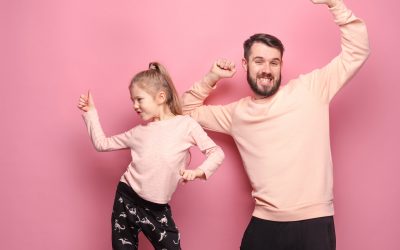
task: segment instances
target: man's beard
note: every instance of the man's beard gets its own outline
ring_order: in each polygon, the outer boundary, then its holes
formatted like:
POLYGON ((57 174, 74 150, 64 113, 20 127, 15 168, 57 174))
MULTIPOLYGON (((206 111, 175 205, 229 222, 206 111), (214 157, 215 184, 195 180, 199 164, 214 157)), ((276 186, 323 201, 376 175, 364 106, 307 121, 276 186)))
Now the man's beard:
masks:
POLYGON ((276 79, 270 74, 262 73, 264 74, 257 74, 256 78, 254 80, 250 75, 248 70, 247 72, 247 80, 250 87, 253 91, 256 94, 263 97, 264 98, 266 98, 275 94, 278 90, 280 86, 281 82, 281 76, 280 74, 278 79, 276 79), (260 86, 262 87, 257 86, 257 79, 260 78, 268 78, 272 79, 273 83, 272 86, 260 86))

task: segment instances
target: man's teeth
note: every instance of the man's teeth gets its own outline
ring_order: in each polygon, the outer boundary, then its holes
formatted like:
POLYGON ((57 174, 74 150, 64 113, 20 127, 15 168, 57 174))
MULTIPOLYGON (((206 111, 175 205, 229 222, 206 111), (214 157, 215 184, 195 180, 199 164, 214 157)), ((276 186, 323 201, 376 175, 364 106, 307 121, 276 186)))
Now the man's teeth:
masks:
POLYGON ((260 82, 263 83, 268 83, 272 80, 269 78, 259 78, 260 82))

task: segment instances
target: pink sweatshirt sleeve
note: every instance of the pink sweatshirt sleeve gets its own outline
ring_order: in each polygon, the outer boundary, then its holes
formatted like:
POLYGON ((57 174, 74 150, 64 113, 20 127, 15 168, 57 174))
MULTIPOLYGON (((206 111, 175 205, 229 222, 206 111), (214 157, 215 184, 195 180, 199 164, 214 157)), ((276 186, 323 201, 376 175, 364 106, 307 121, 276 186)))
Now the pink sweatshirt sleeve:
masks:
POLYGON ((330 8, 331 12, 334 16, 335 22, 340 28, 341 36, 341 53, 336 57, 327 65, 308 74, 303 75, 299 78, 302 83, 307 85, 310 90, 323 100, 323 102, 328 103, 334 96, 354 75, 361 67, 368 57, 370 53, 368 35, 366 27, 363 21, 355 16, 345 5, 342 1, 338 1, 336 5, 330 8))
POLYGON ((209 95, 213 89, 204 79, 197 82, 191 87, 191 89, 185 92, 182 97, 183 109, 183 113, 189 115, 197 121, 204 128, 208 130, 229 134, 231 129, 232 119, 232 112, 234 107, 237 103, 232 103, 224 106, 222 105, 212 106, 214 105, 203 105, 205 100, 209 95))
POLYGON ((202 153, 205 154, 206 158, 203 162, 199 167, 200 169, 204 171, 207 180, 212 175, 222 163, 225 156, 221 148, 215 144, 215 143, 207 134, 197 122, 191 119, 193 124, 190 133, 191 138, 193 144, 198 146, 202 153))
POLYGON ((106 137, 101 126, 98 115, 96 110, 92 110, 82 114, 87 127, 89 135, 96 150, 99 151, 109 151, 127 148, 129 148, 129 142, 131 135, 132 129, 126 132, 121 134, 109 137, 106 137))

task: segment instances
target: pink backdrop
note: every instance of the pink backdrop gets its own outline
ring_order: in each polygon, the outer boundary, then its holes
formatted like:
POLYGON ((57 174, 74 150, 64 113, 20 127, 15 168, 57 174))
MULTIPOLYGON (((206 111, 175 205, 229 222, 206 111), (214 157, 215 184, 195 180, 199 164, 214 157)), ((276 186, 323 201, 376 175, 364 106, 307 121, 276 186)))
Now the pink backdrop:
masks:
MULTIPOLYGON (((213 60, 219 57, 231 58, 239 65, 242 55, 242 42, 254 32, 268 32, 281 38, 287 48, 283 74, 284 81, 326 63, 339 52, 339 32, 325 6, 315 6, 308 0, 275 1, 261 0, 238 1, 218 0, 188 1, 138 1, 16 0, 1 2, 0 11, 0 60, 1 162, 0 185, 0 248, 9 250, 20 249, 96 250, 110 249, 110 217, 115 187, 129 160, 129 151, 98 153, 93 149, 76 105, 78 96, 89 88, 93 93, 105 131, 110 135, 128 129, 138 123, 138 118, 132 111, 127 85, 134 73, 145 68, 150 60, 158 60, 166 65, 181 93, 208 71, 213 60)), ((398 45, 400 17, 397 12, 400 6, 397 0, 375 1, 346 0, 347 5, 368 23, 372 53, 364 67, 345 89, 337 95, 331 106, 332 151, 335 169, 335 189, 337 244, 339 250, 400 250, 400 186, 398 179, 400 172, 399 91, 397 60, 400 56, 398 45)), ((211 133, 212 137, 224 148, 227 158, 220 170, 207 182, 200 181, 182 186, 177 191, 171 203, 176 221, 182 233, 182 248, 192 250, 225 250, 238 249, 243 232, 249 220, 253 206, 248 182, 232 139, 223 135, 211 133)), ((210 103, 227 103, 249 93, 241 67, 235 77, 227 81, 210 99, 210 103)), ((140 249, 152 249, 142 236, 140 249)), ((194 165, 202 159, 198 151, 194 150, 194 165)))

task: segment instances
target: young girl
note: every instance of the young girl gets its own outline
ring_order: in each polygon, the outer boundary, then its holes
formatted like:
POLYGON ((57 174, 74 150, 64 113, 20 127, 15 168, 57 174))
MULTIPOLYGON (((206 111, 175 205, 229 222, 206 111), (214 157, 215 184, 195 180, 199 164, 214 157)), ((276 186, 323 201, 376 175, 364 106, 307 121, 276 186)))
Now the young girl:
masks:
POLYGON ((213 174, 221 163, 224 157, 223 151, 210 139, 198 123, 188 116, 182 116, 180 104, 176 90, 169 75, 160 63, 150 63, 149 69, 136 74, 130 84, 129 89, 134 109, 137 113, 146 123, 135 127, 122 134, 106 137, 101 127, 91 94, 80 96, 78 108, 85 112, 83 117, 95 148, 99 151, 107 151, 130 148, 132 160, 126 171, 122 176, 117 187, 112 216, 112 243, 113 249, 138 249, 138 234, 141 230, 156 249, 181 249, 179 232, 175 225, 168 203, 180 180, 189 181, 199 178, 207 179, 213 174), (190 157, 189 148, 195 144, 207 157, 200 166, 194 170, 186 170, 190 157))

